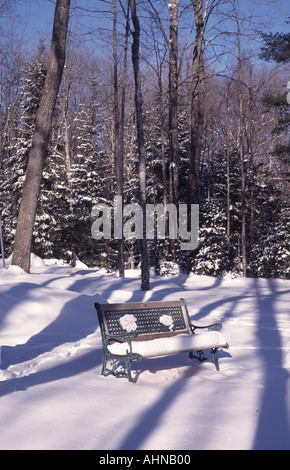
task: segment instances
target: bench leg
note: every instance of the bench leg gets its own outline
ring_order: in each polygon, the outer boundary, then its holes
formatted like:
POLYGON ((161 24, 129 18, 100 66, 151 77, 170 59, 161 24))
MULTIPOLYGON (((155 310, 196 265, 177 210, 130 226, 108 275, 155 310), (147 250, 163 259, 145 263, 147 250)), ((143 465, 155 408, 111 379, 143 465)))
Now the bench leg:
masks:
POLYGON ((132 362, 134 361, 138 361, 142 362, 143 361, 143 357, 141 355, 133 353, 128 356, 127 356, 124 358, 123 359, 126 365, 127 377, 129 382, 132 382, 131 370, 132 362))
POLYGON ((104 351, 103 352, 102 370, 101 375, 106 376, 104 375, 111 374, 115 376, 123 376, 127 377, 128 381, 132 383, 131 367, 134 360, 142 361, 143 359, 141 355, 135 354, 128 355, 124 356, 115 356, 108 354, 104 351), (124 370, 117 370, 121 367, 124 370), (110 364, 107 368, 108 360, 110 364))
POLYGON ((215 366, 217 371, 219 371, 220 370, 218 362, 217 352, 217 348, 212 348, 211 351, 213 357, 211 358, 209 358, 205 356, 203 351, 197 351, 197 355, 193 355, 195 354, 191 351, 188 356, 192 359, 194 358, 198 360, 199 362, 203 362, 208 361, 214 363, 215 366))
POLYGON ((213 354, 213 358, 212 360, 215 365, 217 371, 221 370, 220 369, 218 362, 217 352, 217 348, 215 348, 211 350, 212 354, 213 354))
POLYGON ((131 370, 132 362, 131 360, 127 360, 125 361, 126 363, 127 377, 129 382, 132 382, 131 370))
POLYGON ((123 361, 114 358, 107 355, 103 355, 103 362, 101 375, 106 376, 107 374, 111 374, 117 377, 120 376, 127 376, 130 382, 131 381, 128 377, 131 377, 130 370, 128 374, 128 367, 126 363, 126 361, 123 361), (121 368, 123 364, 124 368, 124 370, 118 370, 121 365, 121 368), (110 363, 108 368, 107 366, 108 360, 110 363), (125 362, 125 366, 124 367, 124 362, 125 362))
POLYGON ((101 375, 105 375, 106 367, 107 360, 107 356, 105 352, 103 350, 102 366, 102 370, 101 375))

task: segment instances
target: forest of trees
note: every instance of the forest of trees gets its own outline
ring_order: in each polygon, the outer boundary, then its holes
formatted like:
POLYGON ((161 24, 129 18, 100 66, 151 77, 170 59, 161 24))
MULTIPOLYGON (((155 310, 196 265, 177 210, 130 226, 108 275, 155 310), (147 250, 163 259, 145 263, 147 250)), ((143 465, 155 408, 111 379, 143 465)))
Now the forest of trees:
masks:
MULTIPOLYGON (((62 81, 55 107, 34 228, 32 251, 43 258, 67 259, 67 252, 74 248, 78 258, 89 266, 98 266, 113 270, 136 267, 140 264, 141 248, 138 240, 95 240, 91 234, 93 205, 104 202, 113 208, 115 195, 122 195, 123 203, 158 204, 199 204, 199 244, 197 250, 181 251, 178 240, 147 239, 149 265, 160 275, 180 270, 219 277, 228 273, 253 276, 290 278, 290 175, 289 104, 287 100, 287 84, 290 80, 290 34, 265 33, 254 17, 242 15, 240 0, 137 0, 116 0, 85 2, 73 2, 62 81), (90 17, 87 29, 76 19, 90 17)), ((37 115, 49 65, 49 41, 41 36, 34 51, 23 47, 19 24, 9 0, 0 4, 0 205, 6 258, 12 254, 20 202, 37 115)), ((287 24, 287 17, 280 21, 287 24)))

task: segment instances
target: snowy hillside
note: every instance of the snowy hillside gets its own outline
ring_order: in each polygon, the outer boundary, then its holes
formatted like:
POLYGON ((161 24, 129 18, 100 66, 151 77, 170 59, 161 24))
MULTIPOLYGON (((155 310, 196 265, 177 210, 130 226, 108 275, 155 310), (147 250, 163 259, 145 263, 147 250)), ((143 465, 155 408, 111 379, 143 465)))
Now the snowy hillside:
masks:
POLYGON ((137 271, 127 272, 125 280, 120 280, 117 275, 89 269, 80 263, 74 269, 55 260, 44 261, 34 256, 30 276, 8 264, 8 269, 0 271, 0 418, 1 422, 0 449, 72 449, 127 450, 256 449, 290 449, 290 281, 270 279, 220 279, 195 275, 166 278, 152 276, 150 292, 140 291, 140 278, 137 271), (134 383, 129 383, 126 379, 100 376, 102 354, 100 336, 94 302, 118 302, 152 300, 173 300, 186 298, 193 323, 204 324, 217 320, 223 323, 222 331, 231 348, 220 353, 220 373, 211 363, 200 364, 189 360, 187 354, 149 360, 133 365, 134 383))

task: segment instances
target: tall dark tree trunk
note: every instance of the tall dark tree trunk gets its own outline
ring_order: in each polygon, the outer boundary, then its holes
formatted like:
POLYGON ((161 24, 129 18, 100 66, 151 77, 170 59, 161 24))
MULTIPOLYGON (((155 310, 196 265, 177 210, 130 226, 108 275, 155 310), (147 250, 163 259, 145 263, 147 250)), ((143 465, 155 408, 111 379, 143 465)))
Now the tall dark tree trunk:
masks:
POLYGON ((179 183, 179 175, 180 157, 178 135, 178 24, 179 20, 178 16, 179 4, 179 0, 173 0, 169 6, 170 39, 169 40, 169 150, 170 172, 170 202, 178 205, 179 183))
POLYGON ((189 167, 189 203, 193 203, 197 202, 199 198, 200 180, 200 168, 204 119, 204 68, 203 45, 204 28, 203 9, 203 0, 192 0, 196 32, 195 43, 193 58, 193 74, 192 87, 191 110, 191 147, 189 167))
MULTIPOLYGON (((117 184, 117 188, 118 194, 124 198, 124 147, 125 125, 125 113, 126 93, 127 79, 126 81, 127 71, 127 61, 128 45, 128 41, 130 30, 130 18, 129 20, 130 11, 129 0, 128 1, 127 10, 125 14, 126 18, 126 24, 124 46, 123 71, 122 83, 121 88, 120 112, 119 133, 119 154, 118 177, 119 181, 117 184)), ((119 276, 123 278, 125 277, 125 260, 124 262, 125 247, 124 238, 122 234, 122 238, 118 240, 119 260, 119 276)))
POLYGON ((133 37, 132 52, 132 60, 134 72, 135 88, 135 103, 136 113, 137 133, 139 162, 139 202, 143 212, 143 237, 140 241, 141 263, 141 286, 142 290, 149 290, 150 288, 148 251, 146 235, 146 170, 144 138, 142 107, 142 100, 140 76, 139 63, 140 26, 138 17, 136 11, 136 7, 135 0, 130 0, 132 19, 134 30, 132 33, 133 37))
MULTIPOLYGON (((114 10, 113 33, 114 51, 113 49, 114 71, 114 149, 115 163, 116 185, 116 192, 117 196, 123 197, 123 152, 121 152, 120 137, 120 123, 119 100, 118 68, 117 45, 117 11, 116 0, 114 0, 114 10)), ((119 277, 124 278, 125 274, 124 265, 124 241, 123 234, 119 240, 118 238, 118 263, 119 277)))
POLYGON ((47 154, 47 149, 51 131, 53 115, 59 89, 61 83, 65 59, 66 42, 69 18, 70 4, 70 0, 57 0, 56 3, 49 64, 43 92, 37 116, 35 128, 22 195, 17 225, 12 263, 18 266, 28 273, 30 270, 30 259, 33 233, 42 177, 43 170, 47 154))
MULTIPOLYGON (((179 180, 180 158, 178 119, 178 88, 179 82, 178 51, 178 37, 179 13, 179 8, 180 0, 171 0, 171 2, 164 1, 168 9, 169 17, 169 38, 164 29, 161 19, 153 0, 148 0, 158 22, 163 36, 168 48, 169 54, 168 83, 168 114, 169 166, 169 202, 177 206, 179 201, 179 180)), ((169 248, 173 260, 176 256, 176 249, 175 240, 170 238, 169 243, 169 248)), ((166 188, 166 173, 165 162, 163 158, 163 180, 166 188)), ((166 194, 164 194, 165 208, 166 206, 166 194)))
POLYGON ((241 184, 241 248, 242 264, 242 268, 243 276, 246 277, 247 264, 246 243, 247 243, 246 236, 246 179, 244 150, 243 137, 243 105, 242 96, 240 96, 239 103, 239 114, 240 112, 239 121, 239 146, 240 162, 241 184))
POLYGON ((240 165, 241 189, 241 258, 241 264, 243 276, 246 277, 247 271, 247 247, 246 220, 246 174, 245 163, 244 134, 244 120, 243 118, 244 114, 243 107, 244 109, 243 98, 243 88, 244 84, 242 78, 242 66, 241 43, 241 34, 240 23, 237 10, 236 1, 234 0, 233 2, 236 22, 237 26, 238 63, 239 83, 240 92, 239 95, 239 143, 240 165))

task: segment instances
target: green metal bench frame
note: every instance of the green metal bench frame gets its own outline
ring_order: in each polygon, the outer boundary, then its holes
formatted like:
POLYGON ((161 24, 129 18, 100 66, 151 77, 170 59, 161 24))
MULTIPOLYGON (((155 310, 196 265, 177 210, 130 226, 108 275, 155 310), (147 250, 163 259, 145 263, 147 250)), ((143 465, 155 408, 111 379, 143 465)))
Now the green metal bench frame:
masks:
MULTIPOLYGON (((196 329, 218 330, 222 328, 222 323, 215 323, 205 326, 198 326, 191 323, 185 298, 178 301, 164 302, 147 302, 116 304, 104 304, 94 303, 98 316, 102 339, 102 350, 103 354, 102 369, 102 375, 112 374, 115 376, 126 376, 130 382, 132 381, 131 370, 132 361, 143 361, 143 357, 139 354, 132 352, 132 341, 145 341, 160 338, 168 338, 180 334, 195 334, 196 329), (134 314, 137 320, 137 329, 133 332, 124 331, 120 323, 120 318, 127 314, 134 314), (109 351, 108 347, 112 342, 127 343, 128 347, 124 355, 114 354, 109 351), (168 326, 160 324, 160 315, 170 315, 174 321, 173 327, 169 330, 168 326)), ((189 352, 190 359, 196 358, 199 362, 209 361, 215 364, 217 372, 219 368, 217 353, 217 348, 211 348, 212 357, 206 357, 203 351, 189 352)))

